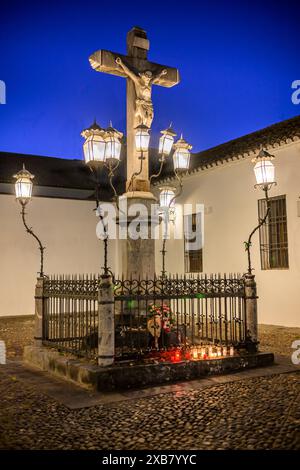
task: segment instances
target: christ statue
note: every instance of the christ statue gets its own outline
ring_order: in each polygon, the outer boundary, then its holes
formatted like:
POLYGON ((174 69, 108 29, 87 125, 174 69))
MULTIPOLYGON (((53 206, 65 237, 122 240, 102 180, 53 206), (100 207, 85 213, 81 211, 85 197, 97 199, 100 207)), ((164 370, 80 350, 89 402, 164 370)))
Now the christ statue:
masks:
POLYGON ((153 107, 152 98, 151 100, 152 84, 153 84, 159 81, 161 77, 167 74, 167 70, 163 69, 159 74, 154 75, 150 70, 136 74, 126 66, 119 56, 115 61, 123 70, 127 76, 134 82, 135 88, 136 97, 135 102, 135 121, 134 128, 140 125, 144 125, 150 128, 152 123, 154 114, 153 107))

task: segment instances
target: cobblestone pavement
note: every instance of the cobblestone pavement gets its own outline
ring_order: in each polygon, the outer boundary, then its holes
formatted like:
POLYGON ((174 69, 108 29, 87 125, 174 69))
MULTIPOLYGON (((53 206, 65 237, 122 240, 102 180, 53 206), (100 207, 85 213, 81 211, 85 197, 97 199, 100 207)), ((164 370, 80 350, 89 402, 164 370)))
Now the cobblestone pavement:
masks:
MULTIPOLYGON (((81 409, 71 410, 41 393, 34 387, 5 372, 5 366, 0 366, 0 448, 11 449, 145 449, 149 450, 222 449, 300 449, 300 374, 296 372, 285 374, 245 379, 228 383, 215 385, 205 389, 176 393, 170 393, 118 403, 111 406, 99 405, 81 409)), ((300 339, 299 331, 276 330, 279 327, 262 327, 266 330, 262 335, 262 349, 272 349, 272 340, 278 352, 290 354, 290 345, 293 339, 300 339), (289 340, 289 348, 283 342, 289 340)), ((0 339, 8 340, 11 330, 0 321, 0 339)), ((17 340, 18 352, 26 341, 17 340)))
POLYGON ((13 449, 145 449, 149 450, 188 449, 300 449, 300 424, 299 373, 294 373, 244 380, 210 387, 204 390, 175 394, 167 394, 119 403, 113 407, 97 406, 72 411, 23 383, 2 373, 0 368, 0 389, 1 399, 0 422, 0 448, 13 449))

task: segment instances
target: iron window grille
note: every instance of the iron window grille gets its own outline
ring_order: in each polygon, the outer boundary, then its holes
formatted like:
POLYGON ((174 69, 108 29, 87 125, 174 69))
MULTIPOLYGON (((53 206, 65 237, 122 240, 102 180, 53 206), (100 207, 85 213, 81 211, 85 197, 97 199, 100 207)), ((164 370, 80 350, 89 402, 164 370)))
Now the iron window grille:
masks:
MULTIPOLYGON (((286 195, 269 198, 270 214, 265 224, 260 229, 260 246, 261 266, 262 270, 275 269, 289 269, 288 244, 287 222, 286 195)), ((260 221, 265 216, 267 209, 267 202, 265 198, 258 201, 258 216, 260 221)))
POLYGON ((190 249, 188 245, 196 241, 196 231, 199 230, 199 220, 201 220, 201 213, 192 213, 194 214, 184 216, 185 220, 184 226, 191 227, 192 232, 195 233, 195 237, 187 237, 186 231, 184 234, 184 265, 185 273, 190 273, 203 272, 203 248, 195 249, 190 249))

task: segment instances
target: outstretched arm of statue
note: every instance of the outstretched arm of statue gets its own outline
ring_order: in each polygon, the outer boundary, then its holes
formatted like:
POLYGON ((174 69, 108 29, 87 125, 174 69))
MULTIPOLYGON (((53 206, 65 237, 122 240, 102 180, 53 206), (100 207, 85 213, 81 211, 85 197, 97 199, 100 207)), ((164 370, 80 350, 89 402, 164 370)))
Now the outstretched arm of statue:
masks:
POLYGON ((116 63, 122 68, 126 75, 130 78, 135 82, 138 82, 138 78, 124 63, 119 56, 115 60, 116 63))
POLYGON ((163 69, 159 74, 154 77, 152 83, 154 83, 158 82, 161 78, 167 74, 167 70, 165 69, 163 69))

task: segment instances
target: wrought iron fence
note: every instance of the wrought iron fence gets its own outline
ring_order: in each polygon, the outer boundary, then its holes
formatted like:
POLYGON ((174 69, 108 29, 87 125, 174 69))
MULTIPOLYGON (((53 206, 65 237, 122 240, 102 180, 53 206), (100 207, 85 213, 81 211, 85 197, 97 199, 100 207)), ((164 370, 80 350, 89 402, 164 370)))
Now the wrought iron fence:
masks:
POLYGON ((94 275, 79 276, 75 275, 73 276, 54 276, 46 279, 44 283, 44 303, 43 326, 43 344, 81 356, 96 357, 98 344, 98 306, 99 278, 94 275))
MULTIPOLYGON (((185 347, 201 344, 205 342, 228 345, 241 345, 245 342, 247 329, 245 310, 245 279, 239 275, 210 275, 190 277, 174 276, 142 280, 118 278, 114 280, 115 340, 115 360, 133 359, 157 349, 163 350, 178 346, 185 347)), ((80 356, 97 358, 98 338, 98 298, 101 278, 97 276, 54 276, 44 281, 43 343, 80 356)))
POLYGON ((116 346, 115 351, 116 359, 142 354, 152 349, 167 349, 173 346, 184 346, 199 345, 205 342, 228 345, 242 345, 245 341, 247 332, 245 309, 245 282, 243 277, 239 275, 210 275, 199 276, 193 277, 186 277, 172 276, 163 279, 159 278, 152 280, 127 280, 123 278, 115 281, 115 304, 116 346))

